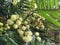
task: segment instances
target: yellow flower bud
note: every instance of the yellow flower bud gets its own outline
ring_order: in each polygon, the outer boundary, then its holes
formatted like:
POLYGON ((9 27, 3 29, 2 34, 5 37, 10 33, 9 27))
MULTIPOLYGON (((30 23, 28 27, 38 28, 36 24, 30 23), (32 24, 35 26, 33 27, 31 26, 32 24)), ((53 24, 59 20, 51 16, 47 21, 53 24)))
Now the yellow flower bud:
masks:
POLYGON ((7 26, 7 29, 10 29, 10 26, 7 26))
POLYGON ((41 28, 44 29, 45 28, 44 25, 41 25, 41 28))
POLYGON ((28 23, 28 21, 24 21, 24 24, 27 25, 28 23))
POLYGON ((15 5, 17 5, 18 2, 20 2, 20 0, 13 0, 12 4, 15 5))
POLYGON ((27 43, 31 41, 32 39, 32 37, 30 36, 25 36, 24 38, 23 36, 23 41, 25 41, 27 43))
POLYGON ((31 31, 27 31, 26 30, 25 35, 30 35, 31 37, 32 33, 31 31))
POLYGON ((29 29, 31 27, 28 25, 26 25, 27 29, 29 29))
POLYGON ((19 20, 17 20, 16 23, 17 25, 21 25, 21 21, 19 20))
POLYGON ((24 32, 25 31, 19 30, 17 30, 20 36, 23 36, 24 32))
POLYGON ((19 20, 22 21, 23 21, 22 17, 19 17, 19 20))
POLYGON ((26 26, 22 26, 22 30, 26 30, 26 26))
POLYGON ((41 41, 41 38, 40 37, 36 37, 37 40, 40 41, 41 41))
POLYGON ((3 26, 3 23, 0 22, 0 26, 3 26))
POLYGON ((2 28, 1 26, 0 31, 3 31, 3 27, 2 28))
POLYGON ((12 25, 15 23, 10 19, 8 19, 7 22, 7 24, 12 25))
POLYGON ((14 15, 11 15, 11 20, 15 21, 17 19, 16 14, 12 14, 14 15))
POLYGON ((35 32, 35 36, 39 36, 39 32, 35 32))
POLYGON ((17 23, 16 25, 15 23, 13 26, 14 29, 17 29, 18 27, 17 23))
POLYGON ((39 29, 38 25, 37 27, 36 25, 36 29, 39 29))

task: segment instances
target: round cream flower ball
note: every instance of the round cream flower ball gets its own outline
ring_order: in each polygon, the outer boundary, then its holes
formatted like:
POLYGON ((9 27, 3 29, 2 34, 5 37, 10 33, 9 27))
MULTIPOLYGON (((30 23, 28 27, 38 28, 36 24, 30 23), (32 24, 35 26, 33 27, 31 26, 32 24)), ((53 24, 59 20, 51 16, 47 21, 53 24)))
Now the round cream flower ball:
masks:
POLYGON ((2 28, 1 26, 0 31, 3 31, 3 27, 2 28))
POLYGON ((7 24, 5 24, 5 27, 8 29, 10 29, 10 26, 7 24))
POLYGON ((30 27, 30 25, 26 25, 27 29, 31 28, 30 27))
POLYGON ((10 19, 8 19, 7 22, 8 25, 13 25, 15 23, 10 19))
POLYGON ((15 21, 17 19, 16 14, 12 14, 14 15, 11 15, 11 20, 15 21))
POLYGON ((23 21, 22 17, 19 17, 19 20, 22 21, 23 21))
POLYGON ((13 26, 14 29, 17 29, 18 27, 17 23, 16 25, 15 23, 13 26))
POLYGON ((24 33, 24 31, 17 29, 19 30, 17 30, 20 36, 22 36, 24 33))
POLYGON ((0 26, 3 26, 3 23, 0 22, 0 26))
POLYGON ((44 25, 41 25, 41 28, 44 29, 45 28, 44 25))
POLYGON ((12 3, 13 5, 17 5, 18 2, 20 2, 20 0, 13 0, 12 3))
POLYGON ((23 36, 23 41, 25 41, 27 43, 31 41, 32 39, 32 37, 30 36, 25 36, 24 38, 23 36))
POLYGON ((7 29, 10 29, 10 26, 7 26, 7 29))
POLYGON ((21 21, 19 20, 17 20, 16 23, 17 25, 21 25, 21 21))
POLYGON ((25 35, 30 35, 31 37, 32 33, 31 31, 27 31, 26 30, 25 35))
POLYGON ((40 21, 41 18, 38 18, 37 21, 40 21))
POLYGON ((39 32, 35 32, 35 36, 39 36, 39 32))
POLYGON ((22 26, 22 30, 26 30, 26 26, 22 26))
POLYGON ((41 38, 40 37, 36 37, 37 40, 40 41, 41 41, 41 38))
POLYGON ((37 27, 36 25, 36 29, 39 29, 38 25, 37 27))
POLYGON ((28 23, 28 21, 24 21, 24 24, 27 25, 28 23))

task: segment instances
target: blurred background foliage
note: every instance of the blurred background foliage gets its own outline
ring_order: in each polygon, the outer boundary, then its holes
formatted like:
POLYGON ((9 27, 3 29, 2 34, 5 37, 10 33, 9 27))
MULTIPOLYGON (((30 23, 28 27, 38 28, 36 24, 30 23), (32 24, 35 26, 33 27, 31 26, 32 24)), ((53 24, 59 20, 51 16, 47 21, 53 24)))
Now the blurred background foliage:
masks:
MULTIPOLYGON (((56 38, 59 35, 55 36, 55 34, 59 33, 59 30, 60 30, 60 3, 59 0, 21 0, 17 4, 12 3, 14 0, 0 0, 0 19, 3 22, 2 19, 9 18, 11 14, 21 14, 22 16, 25 19, 26 17, 29 17, 29 15, 28 14, 38 13, 39 14, 42 16, 47 20, 45 22, 46 29, 45 30, 47 30, 47 31, 43 31, 43 32, 46 32, 46 35, 44 35, 45 33, 42 34, 43 36, 42 37, 48 37, 49 35, 48 35, 48 31, 50 35, 50 38, 52 36, 53 38, 55 38, 54 40, 56 39, 56 38), (53 32, 49 32, 50 30, 52 31, 53 30, 53 32), (57 30, 58 30, 58 31, 57 30), (54 33, 54 34, 53 33, 54 33), (52 35, 53 34, 53 35, 52 35)), ((0 42, 2 42, 6 43, 6 40, 8 39, 9 44, 7 43, 7 45, 11 44, 10 45, 17 45, 21 43, 21 41, 19 40, 19 38, 17 38, 17 36, 15 37, 15 32, 11 32, 11 34, 10 34, 10 32, 8 33, 8 35, 5 35, 2 37, 3 39, 1 39, 1 37, 0 37, 0 40, 5 40, 0 42), (6 36, 11 35, 11 39, 6 36), (10 42, 13 42, 13 44, 10 43, 10 42), (20 41, 20 43, 19 42, 20 41), (16 43, 16 42, 18 42, 16 43), (14 35, 14 36, 13 35, 14 35), (6 38, 7 38, 7 39, 6 38), (17 40, 18 40, 18 41, 17 40), (18 44, 17 43, 18 43, 18 44)), ((59 40, 57 41, 58 42, 59 40)), ((54 42, 56 42, 54 41, 54 42)), ((15 2, 16 3, 16 2, 15 2)), ((40 32, 40 31, 39 31, 40 32)), ((10 37, 10 36, 9 37, 10 37)), ((22 45, 22 44, 21 44, 22 45)), ((42 44, 43 45, 43 44, 42 44)), ((48 44, 47 45, 48 45, 48 44)))

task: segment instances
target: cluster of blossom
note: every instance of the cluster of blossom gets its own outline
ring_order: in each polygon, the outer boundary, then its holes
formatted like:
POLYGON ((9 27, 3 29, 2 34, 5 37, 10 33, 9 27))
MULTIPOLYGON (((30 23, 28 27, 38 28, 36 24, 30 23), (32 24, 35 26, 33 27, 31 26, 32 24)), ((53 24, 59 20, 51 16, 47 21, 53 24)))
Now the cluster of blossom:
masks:
POLYGON ((40 35, 39 32, 35 32, 35 37, 37 41, 41 41, 41 37, 38 35, 40 35))
POLYGON ((28 24, 29 22, 30 26, 31 26, 39 30, 42 29, 43 30, 45 28, 44 23, 45 18, 36 13, 32 14, 34 15, 29 16, 26 20, 25 24, 28 24))
MULTIPOLYGON (((11 18, 7 20, 7 24, 10 25, 12 25, 15 30, 16 28, 17 32, 18 30, 19 36, 24 40, 22 41, 29 42, 32 40, 33 36, 32 37, 33 34, 31 30, 30 29, 30 24, 26 21, 27 20, 23 21, 23 18, 17 14, 18 15, 13 14, 15 15, 11 15, 11 18), (22 25, 23 24, 25 25, 22 25)), ((40 37, 36 37, 38 41, 39 40, 40 42, 41 38, 40 37)), ((37 31, 35 35, 38 36, 39 34, 37 31)))
MULTIPOLYGON (((43 28, 44 29, 43 21, 46 19, 42 17, 35 13, 34 14, 26 18, 28 19, 24 20, 21 15, 17 14, 12 14, 10 18, 6 20, 8 21, 6 22, 8 23, 4 24, 0 22, 0 30, 10 30, 12 28, 16 30, 17 30, 17 31, 19 35, 23 40, 25 42, 30 42, 32 39, 34 34, 33 33, 30 28, 31 26, 35 28, 39 29, 43 28), (4 25, 4 26, 3 27, 3 25, 4 25)), ((39 35, 40 33, 39 32, 35 32, 35 36, 38 41, 41 41, 41 39, 39 35)))
POLYGON ((12 16, 11 14, 11 18, 7 20, 7 24, 10 25, 15 29, 16 29, 19 34, 19 35, 23 40, 25 42, 30 42, 32 39, 32 33, 29 29, 28 31, 29 28, 29 25, 22 25, 23 23, 23 18, 17 14, 13 14, 12 16))
POLYGON ((9 30, 10 28, 11 27, 7 24, 3 24, 1 21, 0 23, 0 32, 3 32, 5 30, 9 30))

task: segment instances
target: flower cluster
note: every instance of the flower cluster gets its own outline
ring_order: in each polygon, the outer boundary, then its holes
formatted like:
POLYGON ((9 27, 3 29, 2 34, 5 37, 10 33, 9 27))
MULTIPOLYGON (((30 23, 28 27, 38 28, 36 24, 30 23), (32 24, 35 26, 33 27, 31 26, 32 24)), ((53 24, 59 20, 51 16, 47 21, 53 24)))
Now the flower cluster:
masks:
POLYGON ((3 24, 1 21, 0 23, 0 32, 3 32, 5 30, 9 30, 10 28, 11 27, 7 24, 3 24))
POLYGON ((11 15, 11 18, 7 20, 7 24, 12 25, 14 24, 14 26, 12 27, 17 28, 18 26, 17 25, 21 25, 21 22, 23 21, 22 17, 19 17, 19 15, 18 14, 13 14, 13 15, 11 15), (15 24, 14 23, 15 23, 15 24), (16 27, 15 27, 16 26, 16 27))
MULTIPOLYGON (((10 18, 8 19, 7 20, 6 24, 4 24, 0 22, 0 30, 5 30, 6 31, 11 29, 12 27, 15 32, 16 29, 17 33, 18 31, 19 37, 21 37, 23 41, 27 43, 31 41, 33 37, 34 33, 32 32, 30 28, 31 26, 37 29, 44 29, 45 28, 43 22, 43 21, 46 19, 42 17, 35 13, 34 14, 28 17, 24 20, 22 16, 18 14, 12 14, 10 18), (3 27, 3 25, 4 25, 4 26, 3 27)), ((39 32, 35 32, 35 38, 39 41, 41 41, 41 39, 39 35, 41 34, 39 32)))
POLYGON ((16 14, 12 14, 14 15, 11 15, 10 19, 7 20, 7 24, 13 27, 13 29, 16 29, 19 34, 19 35, 23 40, 25 42, 30 42, 32 39, 32 32, 29 30, 30 26, 28 25, 27 24, 26 20, 25 22, 24 20, 24 24, 23 21, 23 19, 20 15, 16 14), (25 24, 27 25, 22 25, 25 24))
POLYGON ((30 42, 31 41, 33 37, 32 38, 33 33, 29 30, 29 27, 27 27, 28 25, 24 26, 22 26, 17 30, 19 34, 20 38, 21 36, 24 42, 30 42))
POLYGON ((27 22, 30 23, 31 26, 39 30, 42 29, 43 30, 45 28, 44 23, 45 18, 36 13, 34 13, 34 14, 30 16, 26 19, 26 24, 27 22))
POLYGON ((39 32, 35 32, 36 39, 37 41, 41 41, 41 37, 40 39, 39 34, 40 36, 39 32))

